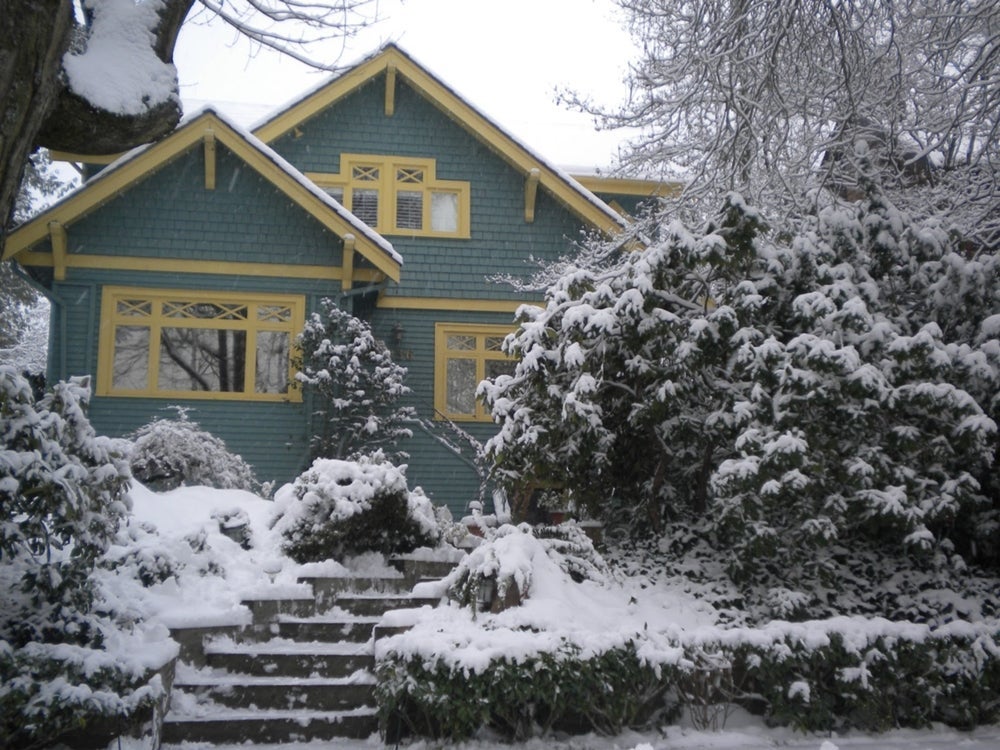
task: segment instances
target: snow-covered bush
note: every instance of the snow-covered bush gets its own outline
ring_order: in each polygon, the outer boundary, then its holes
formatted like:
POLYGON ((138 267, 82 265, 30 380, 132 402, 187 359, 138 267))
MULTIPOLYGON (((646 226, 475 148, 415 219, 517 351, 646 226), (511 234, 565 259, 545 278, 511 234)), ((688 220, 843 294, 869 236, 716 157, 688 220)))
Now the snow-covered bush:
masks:
POLYGON ((668 522, 703 520, 714 544, 730 556, 733 580, 790 593, 836 587, 842 560, 857 551, 878 550, 904 567, 927 565, 938 556, 998 566, 995 540, 1000 494, 995 472, 1000 404, 1000 259, 986 248, 973 255, 936 226, 913 220, 887 203, 875 183, 861 175, 866 197, 857 204, 833 205, 799 224, 771 234, 756 211, 732 194, 720 219, 695 235, 677 221, 652 229, 654 241, 604 268, 576 268, 548 290, 546 308, 523 307, 505 350, 520 359, 515 372, 480 387, 501 429, 488 445, 500 482, 510 488, 539 479, 567 487, 593 513, 630 524, 634 533, 662 532, 668 522))
POLYGON ((129 436, 133 443, 130 460, 133 475, 151 489, 164 491, 183 486, 201 485, 223 489, 242 489, 253 492, 259 487, 252 468, 239 456, 230 452, 222 440, 202 429, 198 423, 189 419, 185 409, 177 407, 177 419, 157 419, 141 427, 129 436))
POLYGON ((322 431, 313 437, 313 456, 347 460, 381 450, 396 458, 405 458, 405 453, 393 452, 400 440, 413 435, 406 423, 415 418, 415 410, 397 403, 410 389, 403 383, 407 370, 393 361, 389 350, 382 341, 376 338, 367 323, 338 308, 334 300, 323 298, 320 311, 310 316, 297 340, 296 378, 307 394, 313 394, 313 408, 322 431))
POLYGON ((518 604, 531 595, 537 567, 556 568, 568 579, 604 582, 610 574, 606 564, 584 532, 574 524, 535 528, 525 524, 516 526, 505 524, 494 530, 486 529, 486 541, 471 551, 447 578, 450 599, 474 610, 491 597, 494 611, 518 604))
POLYGON ((440 533, 432 503, 419 489, 408 490, 404 467, 394 466, 380 453, 353 461, 330 459, 316 459, 308 470, 275 494, 276 516, 273 527, 282 535, 284 552, 299 563, 316 562, 367 552, 388 554, 408 552, 422 546, 435 546, 439 540, 440 533))
POLYGON ((96 435, 84 413, 90 395, 88 378, 57 383, 52 391, 36 402, 29 383, 10 368, 0 367, 0 589, 4 592, 0 628, 0 747, 17 748, 48 746, 64 733, 110 720, 123 727, 140 714, 148 714, 165 693, 162 683, 145 667, 138 660, 116 649, 123 642, 132 650, 136 644, 105 611, 95 583, 98 562, 112 544, 128 506, 129 470, 122 443, 96 435))

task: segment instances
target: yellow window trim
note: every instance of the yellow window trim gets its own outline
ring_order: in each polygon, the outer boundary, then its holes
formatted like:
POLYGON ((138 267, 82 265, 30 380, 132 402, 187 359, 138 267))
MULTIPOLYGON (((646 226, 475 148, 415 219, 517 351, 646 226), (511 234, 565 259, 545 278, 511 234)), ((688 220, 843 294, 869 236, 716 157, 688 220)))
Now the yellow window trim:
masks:
POLYGON ((289 295, 107 286, 102 289, 96 394, 102 396, 133 398, 159 398, 236 401, 297 402, 302 400, 301 392, 295 387, 294 370, 291 364, 296 336, 303 329, 305 301, 302 295, 289 295), (245 390, 238 392, 171 390, 157 389, 155 381, 159 368, 159 350, 160 332, 163 327, 203 328, 246 331, 247 335, 243 379, 245 390), (113 385, 113 370, 115 350, 115 330, 118 325, 150 328, 150 343, 147 364, 147 387, 143 389, 115 389, 113 385), (256 393, 256 335, 262 331, 289 332, 292 348, 289 354, 288 389, 286 393, 256 393), (246 320, 170 317, 164 314, 162 302, 177 302, 248 306, 246 320), (290 315, 287 321, 260 320, 254 311, 263 306, 289 307, 290 315), (125 301, 151 302, 149 313, 139 317, 119 314, 118 303, 125 301))
POLYGON ((447 419, 457 422, 488 422, 492 419, 480 400, 476 399, 474 413, 462 413, 449 410, 447 396, 447 364, 449 360, 458 359, 474 361, 476 366, 475 379, 476 387, 486 376, 485 369, 487 360, 514 361, 512 358, 499 351, 488 351, 485 347, 485 338, 505 337, 513 331, 510 325, 471 324, 453 323, 435 323, 435 334, 434 407, 436 419, 447 419), (461 352, 447 349, 448 336, 475 336, 475 348, 461 352))
POLYGON ((306 177, 322 188, 338 188, 343 190, 343 205, 349 209, 353 208, 352 195, 354 190, 371 189, 378 190, 378 207, 376 224, 372 228, 384 235, 454 238, 470 238, 470 183, 465 181, 438 180, 436 176, 436 160, 432 158, 418 158, 365 154, 343 153, 340 158, 340 173, 306 172, 306 177), (431 194, 444 193, 455 195, 458 205, 457 226, 454 232, 431 230, 431 194), (396 201, 398 192, 420 192, 423 196, 421 229, 397 226, 396 201), (401 174, 420 174, 419 182, 399 178, 401 174), (355 170, 365 173, 364 179, 355 176, 355 170))

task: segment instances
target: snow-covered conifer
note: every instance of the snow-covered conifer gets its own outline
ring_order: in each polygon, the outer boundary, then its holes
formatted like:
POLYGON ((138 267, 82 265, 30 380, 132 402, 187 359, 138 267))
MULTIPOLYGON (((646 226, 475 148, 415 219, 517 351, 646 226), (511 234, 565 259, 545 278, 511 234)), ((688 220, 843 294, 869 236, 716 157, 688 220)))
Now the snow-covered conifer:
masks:
POLYGON ((297 379, 307 393, 313 394, 313 409, 318 418, 319 433, 313 438, 313 451, 316 456, 342 459, 355 457, 378 450, 391 451, 401 439, 413 435, 406 423, 415 417, 414 409, 397 403, 410 389, 403 383, 407 369, 393 361, 389 349, 375 336, 367 323, 338 308, 334 300, 322 299, 320 311, 311 315, 298 339, 299 353, 297 379))

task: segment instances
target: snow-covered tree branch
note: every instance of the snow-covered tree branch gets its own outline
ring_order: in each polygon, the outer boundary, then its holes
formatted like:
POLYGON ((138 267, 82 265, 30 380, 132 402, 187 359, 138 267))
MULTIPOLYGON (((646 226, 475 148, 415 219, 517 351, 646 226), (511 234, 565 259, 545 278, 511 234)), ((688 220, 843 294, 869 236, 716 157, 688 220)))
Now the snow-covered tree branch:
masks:
POLYGON ((863 140, 874 151, 884 186, 895 203, 917 217, 938 217, 971 241, 991 246, 1000 240, 1000 137, 1000 10, 995 3, 981 0, 941 3, 924 0, 837 2, 830 0, 618 0, 641 51, 630 72, 628 98, 620 108, 608 111, 577 98, 576 103, 601 117, 606 127, 633 126, 644 132, 624 158, 623 168, 682 179, 687 187, 677 204, 699 219, 711 214, 727 190, 739 190, 751 204, 764 207, 772 218, 814 212, 822 193, 852 194, 854 143, 863 140))

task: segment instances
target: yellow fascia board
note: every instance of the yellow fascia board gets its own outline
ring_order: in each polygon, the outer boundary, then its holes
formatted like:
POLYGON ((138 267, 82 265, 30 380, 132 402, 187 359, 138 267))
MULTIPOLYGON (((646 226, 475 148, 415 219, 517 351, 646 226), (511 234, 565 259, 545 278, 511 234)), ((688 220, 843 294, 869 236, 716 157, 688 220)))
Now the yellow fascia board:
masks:
MULTIPOLYGON (((145 271, 158 273, 291 278, 302 279, 317 279, 327 281, 341 281, 344 277, 342 269, 336 266, 329 266, 194 260, 187 259, 126 256, 67 254, 65 264, 67 268, 116 270, 121 271, 145 271)), ((25 251, 18 256, 18 262, 24 266, 51 267, 56 262, 52 253, 25 251)), ((368 283, 376 283, 384 280, 384 273, 371 269, 354 269, 352 279, 368 283)))
POLYGON ((681 183, 627 178, 613 178, 594 175, 573 175, 573 178, 590 191, 605 194, 657 197, 678 196, 684 187, 681 183))
POLYGON ((611 236, 625 226, 617 213, 603 211, 556 171, 550 168, 437 79, 394 46, 388 46, 379 54, 355 67, 258 128, 253 134, 267 144, 293 129, 391 67, 413 87, 447 115, 466 129, 526 177, 536 167, 540 174, 540 184, 575 214, 592 226, 611 236))
MULTIPOLYGON (((7 240, 3 259, 11 258, 46 239, 52 222, 67 226, 109 201, 150 173, 203 142, 208 130, 221 143, 308 212, 335 235, 358 234, 357 229, 320 199, 211 112, 206 112, 164 139, 149 146, 133 158, 97 176, 80 190, 9 234, 7 240)), ((400 265, 362 235, 358 238, 356 249, 380 271, 394 281, 399 282, 400 265)))
POLYGON ((544 304, 540 301, 528 300, 495 300, 393 296, 381 294, 376 304, 379 309, 437 310, 464 312, 508 313, 512 315, 523 305, 527 304, 540 307, 544 304))
POLYGON ((58 150, 50 150, 49 155, 51 160, 56 161, 100 165, 108 165, 120 158, 125 152, 113 154, 83 154, 58 150))

